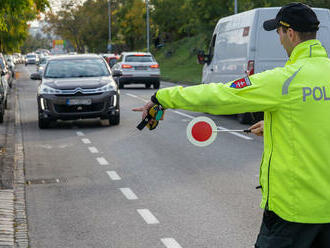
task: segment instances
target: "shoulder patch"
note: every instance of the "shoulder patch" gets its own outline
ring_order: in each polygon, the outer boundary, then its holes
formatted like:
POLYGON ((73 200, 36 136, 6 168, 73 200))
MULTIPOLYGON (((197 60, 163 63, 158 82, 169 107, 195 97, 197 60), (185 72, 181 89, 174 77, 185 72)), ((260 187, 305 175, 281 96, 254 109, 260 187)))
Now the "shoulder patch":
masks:
POLYGON ((244 78, 239 79, 233 82, 230 86, 230 87, 240 89, 251 85, 251 83, 248 77, 244 77, 244 78))

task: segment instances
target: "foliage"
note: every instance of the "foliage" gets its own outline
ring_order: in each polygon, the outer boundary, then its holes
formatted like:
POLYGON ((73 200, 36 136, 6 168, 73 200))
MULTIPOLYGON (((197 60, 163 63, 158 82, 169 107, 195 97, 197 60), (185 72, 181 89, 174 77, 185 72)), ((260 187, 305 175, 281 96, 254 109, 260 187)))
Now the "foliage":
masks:
POLYGON ((0 52, 12 52, 18 50, 21 45, 28 34, 28 29, 29 27, 27 23, 37 17, 39 13, 45 11, 46 7, 49 6, 48 0, 1 0, 0 11, 0 52))

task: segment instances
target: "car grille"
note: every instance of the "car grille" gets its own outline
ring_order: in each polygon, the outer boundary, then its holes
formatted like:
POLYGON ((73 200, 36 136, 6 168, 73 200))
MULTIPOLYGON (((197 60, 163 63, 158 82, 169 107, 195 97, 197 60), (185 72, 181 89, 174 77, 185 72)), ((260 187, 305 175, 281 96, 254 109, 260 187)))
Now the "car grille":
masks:
POLYGON ((55 96, 61 96, 65 95, 65 97, 72 96, 81 96, 96 95, 101 95, 102 93, 103 92, 93 93, 83 93, 79 91, 80 92, 78 92, 71 94, 55 94, 55 96))
POLYGON ((101 103, 96 103, 89 105, 74 105, 70 106, 66 105, 54 104, 54 108, 57 113, 70 113, 89 112, 98 112, 103 110, 104 108, 105 103, 103 102, 101 103))

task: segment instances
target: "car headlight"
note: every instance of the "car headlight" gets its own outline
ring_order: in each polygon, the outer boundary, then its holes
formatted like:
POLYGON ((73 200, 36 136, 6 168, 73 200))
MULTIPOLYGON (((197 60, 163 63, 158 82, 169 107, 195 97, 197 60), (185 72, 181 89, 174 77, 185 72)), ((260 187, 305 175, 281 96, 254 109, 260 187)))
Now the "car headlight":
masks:
POLYGON ((61 90, 58 90, 42 84, 39 89, 39 94, 61 94, 61 90))
POLYGON ((112 83, 107 84, 104 86, 96 89, 96 92, 103 92, 116 91, 117 87, 115 83, 111 82, 112 83))

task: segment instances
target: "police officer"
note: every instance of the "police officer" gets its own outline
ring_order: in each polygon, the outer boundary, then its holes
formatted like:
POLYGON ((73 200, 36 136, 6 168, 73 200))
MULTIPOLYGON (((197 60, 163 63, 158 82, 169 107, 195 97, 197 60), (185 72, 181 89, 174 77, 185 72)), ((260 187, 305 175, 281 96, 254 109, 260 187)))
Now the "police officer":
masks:
POLYGON ((140 108, 132 109, 136 111, 143 111, 143 118, 154 104, 160 104, 165 108, 182 109, 200 112, 206 112, 217 115, 264 111, 264 122, 251 127, 252 132, 264 136, 264 152, 260 169, 260 181, 262 196, 261 207, 265 209, 262 223, 255 247, 266 248, 280 248, 285 247, 306 248, 315 247, 330 248, 330 103, 330 61, 324 48, 316 38, 316 33, 319 27, 319 22, 316 15, 310 7, 301 3, 290 3, 281 8, 275 18, 264 22, 263 26, 266 31, 276 30, 282 45, 290 57, 285 66, 270 70, 224 84, 216 83, 187 87, 174 87, 158 90, 148 103, 140 108))

